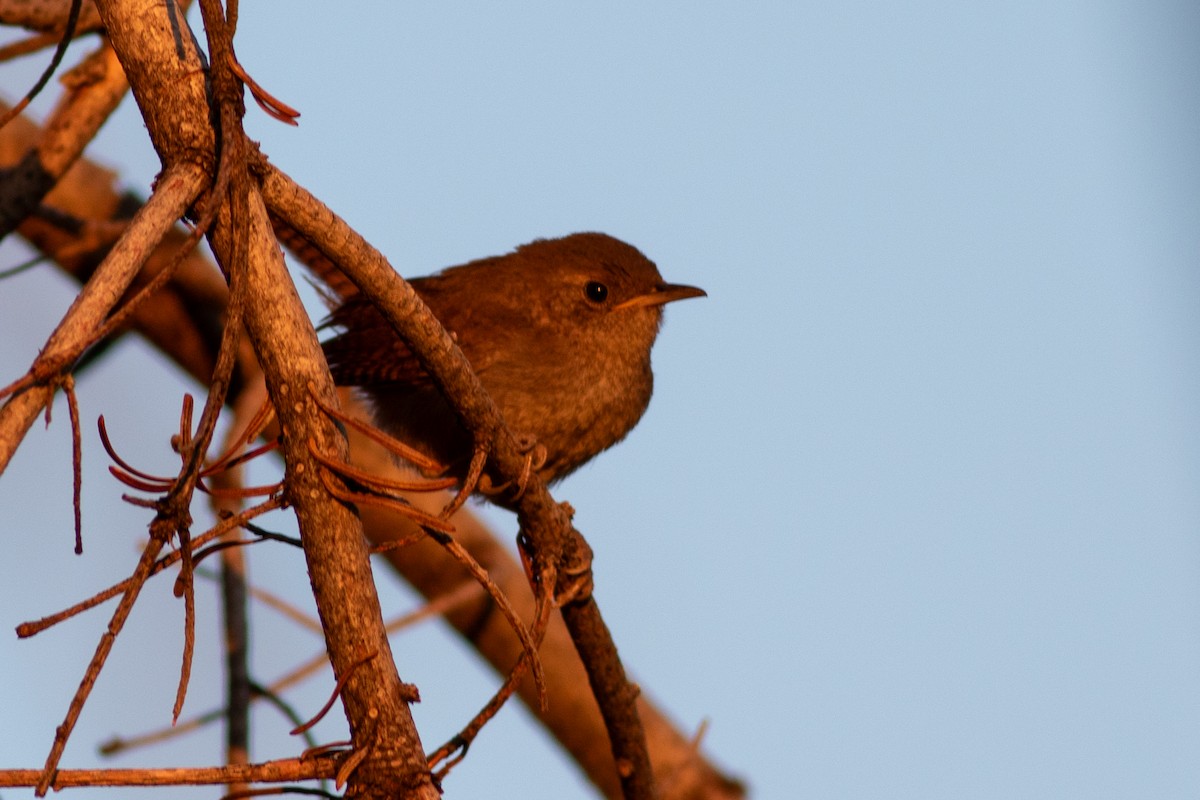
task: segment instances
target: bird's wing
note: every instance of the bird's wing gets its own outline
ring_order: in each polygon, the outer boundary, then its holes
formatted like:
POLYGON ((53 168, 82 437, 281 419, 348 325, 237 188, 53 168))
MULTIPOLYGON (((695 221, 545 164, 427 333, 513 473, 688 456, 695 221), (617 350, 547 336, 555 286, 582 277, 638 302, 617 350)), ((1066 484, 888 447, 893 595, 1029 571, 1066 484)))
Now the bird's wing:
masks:
POLYGON ((342 328, 341 332, 321 344, 335 381, 338 385, 363 386, 384 383, 428 384, 431 380, 408 347, 371 303, 360 295, 354 294, 331 313, 326 325, 342 328))
MULTIPOLYGON (((336 383, 340 385, 363 386, 384 383, 401 383, 419 386, 432 384, 430 378, 410 349, 369 301, 356 292, 331 313, 325 325, 343 330, 322 345, 336 383)), ((449 331, 477 374, 482 374, 495 360, 500 344, 471 322, 470 315, 480 310, 447 303, 436 282, 426 277, 410 281, 436 317, 449 331)))

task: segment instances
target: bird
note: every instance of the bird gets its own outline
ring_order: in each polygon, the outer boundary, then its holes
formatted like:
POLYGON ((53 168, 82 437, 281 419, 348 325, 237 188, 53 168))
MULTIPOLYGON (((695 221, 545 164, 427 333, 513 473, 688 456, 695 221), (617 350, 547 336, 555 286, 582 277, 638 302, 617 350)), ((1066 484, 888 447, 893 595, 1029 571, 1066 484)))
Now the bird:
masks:
MULTIPOLYGON (((601 232, 580 232, 557 238, 536 239, 505 254, 450 267, 430 276, 409 279, 410 285, 456 342, 513 433, 540 454, 533 466, 544 482, 555 483, 626 437, 646 411, 654 388, 650 352, 662 325, 665 304, 707 295, 701 288, 664 282, 655 264, 634 246, 601 232)), ((375 425, 444 468, 451 475, 464 480, 475 449, 473 439, 406 344, 370 302, 345 281, 327 281, 337 295, 327 324, 339 332, 321 344, 336 384, 356 388, 366 397, 375 425)))

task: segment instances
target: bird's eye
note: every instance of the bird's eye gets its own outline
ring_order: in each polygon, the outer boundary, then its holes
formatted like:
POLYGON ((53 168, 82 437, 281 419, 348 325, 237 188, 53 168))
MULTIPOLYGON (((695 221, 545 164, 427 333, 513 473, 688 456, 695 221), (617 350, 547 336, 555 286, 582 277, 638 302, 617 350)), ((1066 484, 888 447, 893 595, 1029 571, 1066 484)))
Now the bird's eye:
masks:
POLYGON ((603 303, 606 299, 608 295, 608 287, 603 283, 596 281, 590 281, 584 286, 585 295, 589 301, 596 303, 603 303))

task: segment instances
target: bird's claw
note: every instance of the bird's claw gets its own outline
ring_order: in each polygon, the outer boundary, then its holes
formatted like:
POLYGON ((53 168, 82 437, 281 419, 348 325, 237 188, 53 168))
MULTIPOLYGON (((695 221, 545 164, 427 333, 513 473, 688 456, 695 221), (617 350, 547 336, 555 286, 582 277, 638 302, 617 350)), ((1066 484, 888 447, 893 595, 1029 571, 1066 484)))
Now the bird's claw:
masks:
POLYGON ((508 481, 501 484, 492 484, 490 478, 484 474, 478 481, 478 490, 489 497, 493 497, 512 490, 515 483, 515 489, 509 497, 503 498, 513 503, 519 501, 526 491, 530 477, 545 464, 548 458, 548 452, 545 446, 537 442, 533 436, 517 436, 516 441, 518 448, 525 456, 521 472, 517 479, 508 481))

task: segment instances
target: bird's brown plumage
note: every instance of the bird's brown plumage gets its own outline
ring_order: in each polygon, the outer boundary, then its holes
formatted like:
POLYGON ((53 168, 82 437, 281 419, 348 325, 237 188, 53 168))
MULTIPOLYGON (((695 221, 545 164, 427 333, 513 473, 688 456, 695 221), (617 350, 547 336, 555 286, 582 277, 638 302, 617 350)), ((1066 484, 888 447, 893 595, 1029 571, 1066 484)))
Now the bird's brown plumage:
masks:
MULTIPOLYGON (((649 353, 659 330, 664 302, 702 294, 701 290, 664 284, 655 265, 634 247, 602 233, 580 233, 557 239, 536 240, 504 256, 481 259, 409 282, 456 341, 515 434, 537 440, 548 456, 539 473, 547 480, 559 479, 623 438, 644 414, 653 388, 649 353)), ((336 382, 363 388, 380 427, 461 474, 471 454, 471 440, 409 349, 367 300, 352 293, 333 311, 330 322, 342 331, 323 345, 336 382)))

